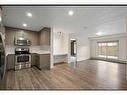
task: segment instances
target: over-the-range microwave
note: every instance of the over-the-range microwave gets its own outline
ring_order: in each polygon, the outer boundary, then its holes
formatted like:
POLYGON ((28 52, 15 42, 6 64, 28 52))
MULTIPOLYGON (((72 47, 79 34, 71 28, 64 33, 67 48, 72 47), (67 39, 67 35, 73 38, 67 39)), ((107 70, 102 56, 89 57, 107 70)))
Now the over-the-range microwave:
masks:
POLYGON ((17 46, 30 46, 31 45, 31 41, 25 38, 21 37, 19 38, 18 38, 14 40, 14 44, 17 46))

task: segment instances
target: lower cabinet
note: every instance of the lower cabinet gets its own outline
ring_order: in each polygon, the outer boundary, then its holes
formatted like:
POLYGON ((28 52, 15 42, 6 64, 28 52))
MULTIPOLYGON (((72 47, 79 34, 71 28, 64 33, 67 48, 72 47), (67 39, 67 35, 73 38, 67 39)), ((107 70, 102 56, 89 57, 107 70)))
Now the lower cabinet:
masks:
POLYGON ((7 54, 6 61, 6 71, 9 70, 13 69, 14 71, 15 58, 15 54, 9 54, 8 56, 7 54))
POLYGON ((40 55, 38 54, 36 54, 35 58, 36 66, 40 69, 42 69, 40 65, 40 55))
POLYGON ((50 54, 34 54, 33 52, 32 57, 32 65, 33 65, 37 66, 40 70, 43 69, 50 69, 50 54))
MULTIPOLYGON (((42 69, 50 69, 50 54, 40 54, 32 53, 31 56, 31 65, 33 65, 37 67, 41 70, 42 69)), ((12 70, 13 69, 14 70, 15 65, 14 67, 15 63, 15 54, 9 54, 8 56, 7 54, 6 61, 6 70, 12 70)))
POLYGON ((31 56, 31 64, 32 66, 36 65, 36 58, 35 58, 37 54, 36 53, 32 53, 31 56))
POLYGON ((41 54, 40 57, 40 68, 43 68, 50 69, 50 54, 41 54))

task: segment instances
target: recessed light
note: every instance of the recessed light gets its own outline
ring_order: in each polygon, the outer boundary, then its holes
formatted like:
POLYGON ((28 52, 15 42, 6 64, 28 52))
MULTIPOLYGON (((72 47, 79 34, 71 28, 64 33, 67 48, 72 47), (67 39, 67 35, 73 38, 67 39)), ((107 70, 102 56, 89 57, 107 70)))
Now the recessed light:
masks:
POLYGON ((24 23, 23 26, 26 27, 27 27, 27 24, 24 23))
POLYGON ((102 32, 97 32, 96 35, 101 36, 102 34, 102 32))
POLYGON ((69 39, 72 40, 77 40, 75 39, 71 38, 73 39, 69 39))
POLYGON ((73 16, 74 13, 71 9, 69 12, 68 10, 68 15, 71 16, 73 16))
POLYGON ((32 17, 32 13, 28 12, 27 15, 28 17, 32 17))

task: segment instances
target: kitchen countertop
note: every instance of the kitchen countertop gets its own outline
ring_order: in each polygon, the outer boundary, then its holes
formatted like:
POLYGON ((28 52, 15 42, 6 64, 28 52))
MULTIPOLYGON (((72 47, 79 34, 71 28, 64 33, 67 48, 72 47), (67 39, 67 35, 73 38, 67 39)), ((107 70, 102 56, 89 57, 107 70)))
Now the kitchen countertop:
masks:
MULTIPOLYGON (((29 49, 30 49, 30 53, 44 54, 50 54, 51 53, 50 50, 49 46, 30 46, 29 49)), ((7 56, 9 54, 15 54, 15 48, 17 47, 14 46, 6 45, 5 49, 6 55, 7 56)))
MULTIPOLYGON (((45 51, 42 50, 38 51, 30 51, 30 53, 34 53, 41 54, 50 54, 50 51, 45 51)), ((6 51, 6 56, 10 54, 15 54, 15 52, 13 51, 6 51)))
POLYGON ((52 55, 56 56, 58 56, 69 55, 67 53, 56 53, 52 55))
POLYGON ((15 52, 11 51, 7 51, 9 52, 5 52, 6 56, 10 54, 15 54, 15 52))
POLYGON ((38 50, 40 51, 30 51, 30 53, 34 53, 41 54, 50 54, 50 51, 38 50))

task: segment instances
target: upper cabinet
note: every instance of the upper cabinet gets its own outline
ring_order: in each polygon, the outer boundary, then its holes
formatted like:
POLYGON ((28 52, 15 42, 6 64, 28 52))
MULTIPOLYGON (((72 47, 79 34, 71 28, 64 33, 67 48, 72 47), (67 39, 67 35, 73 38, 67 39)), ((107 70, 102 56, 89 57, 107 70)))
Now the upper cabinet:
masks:
POLYGON ((6 45, 14 45, 14 39, 19 37, 23 37, 28 39, 31 40, 31 45, 35 46, 38 45, 39 45, 39 43, 38 32, 26 30, 13 28, 8 27, 4 28, 6 29, 6 41, 5 39, 6 45))
POLYGON ((45 27, 39 32, 40 36, 39 34, 40 38, 39 42, 40 44, 41 45, 48 45, 49 47, 51 40, 51 28, 45 27))
POLYGON ((49 46, 51 41, 50 42, 51 38, 51 29, 46 27, 44 28, 40 31, 39 32, 27 30, 20 29, 8 27, 5 27, 6 37, 5 35, 6 39, 5 38, 6 45, 14 45, 14 39, 19 37, 23 37, 28 39, 31 40, 31 44, 32 46, 36 46, 40 45, 43 46, 41 45, 45 46, 43 45, 49 46))

